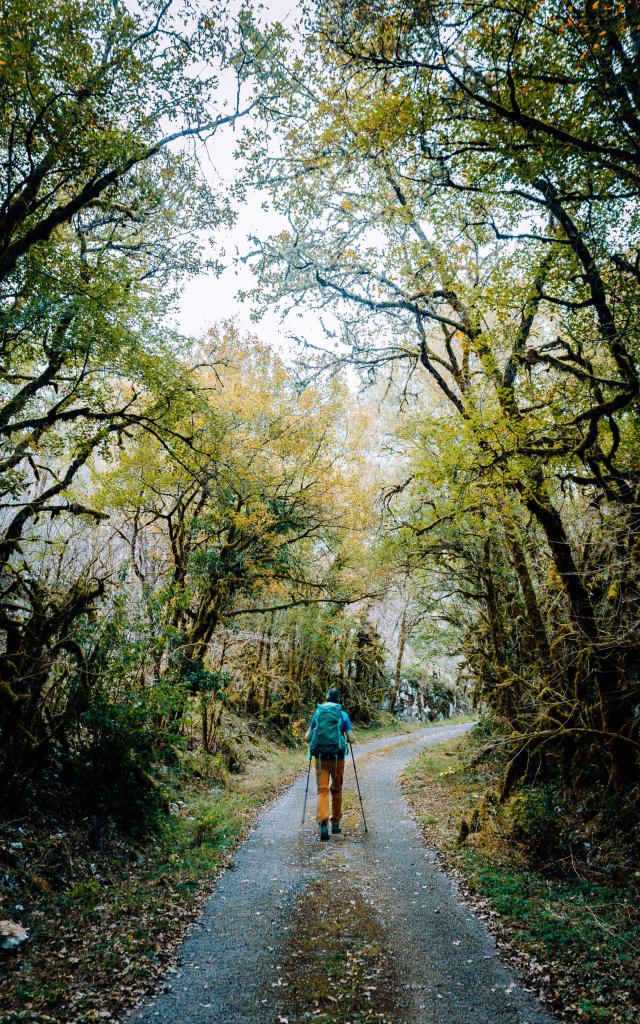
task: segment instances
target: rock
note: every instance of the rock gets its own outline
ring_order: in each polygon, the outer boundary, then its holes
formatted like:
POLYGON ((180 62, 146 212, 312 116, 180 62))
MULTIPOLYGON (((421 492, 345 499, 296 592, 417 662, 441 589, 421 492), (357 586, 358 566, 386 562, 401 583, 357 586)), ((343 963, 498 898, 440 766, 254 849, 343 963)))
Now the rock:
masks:
POLYGON ((17 923, 3 919, 0 923, 0 948, 4 950, 12 950, 16 948, 29 938, 26 929, 17 923))

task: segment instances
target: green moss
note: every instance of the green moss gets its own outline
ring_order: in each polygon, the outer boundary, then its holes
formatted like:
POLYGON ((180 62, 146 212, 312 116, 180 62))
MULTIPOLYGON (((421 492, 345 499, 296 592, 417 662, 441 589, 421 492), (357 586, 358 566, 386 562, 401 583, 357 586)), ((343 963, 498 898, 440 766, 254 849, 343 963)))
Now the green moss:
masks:
POLYGON ((484 796, 491 779, 482 775, 482 767, 470 760, 463 742, 458 740, 418 756, 403 774, 404 790, 431 845, 438 849, 446 862, 460 872, 468 889, 497 914, 515 946, 542 964, 549 978, 548 995, 565 1019, 590 1024, 607 1021, 613 1024, 635 1024, 640 1017, 640 913, 637 887, 583 879, 554 860, 553 832, 561 828, 554 794, 547 789, 521 791, 506 809, 484 796), (532 865, 526 854, 533 843, 536 858, 547 847, 546 869, 532 865), (473 822, 475 811, 477 820, 464 845, 458 842, 460 821, 473 822))
POLYGON ((101 893, 101 883, 96 879, 90 879, 81 881, 72 887, 68 894, 68 899, 79 904, 83 908, 88 911, 93 910, 99 901, 101 893))
POLYGON ((293 1024, 310 1019, 328 1024, 360 1024, 374 1020, 382 1024, 401 1024, 405 1007, 399 999, 401 987, 388 954, 381 924, 359 890, 351 887, 337 876, 332 882, 332 895, 337 905, 350 907, 348 915, 336 915, 332 907, 327 908, 326 885, 312 882, 301 896, 292 920, 292 930, 282 968, 286 985, 276 991, 281 1001, 277 1010, 293 1024))
MULTIPOLYGON (((16 876, 15 900, 29 904, 39 915, 26 918, 31 940, 19 957, 7 964, 0 1002, 0 1020, 18 1020, 25 1007, 35 1020, 45 1020, 51 1014, 68 1024, 84 1024, 108 1008, 118 1017, 125 1006, 136 1001, 142 987, 166 961, 217 876, 226 853, 251 825, 257 809, 289 783, 304 766, 305 749, 287 749, 266 744, 256 750, 244 773, 220 779, 220 765, 209 766, 214 777, 199 764, 191 771, 188 757, 181 773, 165 774, 168 800, 173 806, 172 814, 159 816, 156 831, 132 848, 131 840, 107 842, 97 851, 88 832, 68 830, 63 849, 73 848, 73 858, 64 857, 70 871, 96 872, 100 877, 85 877, 60 892, 29 884, 30 872, 16 876), (51 963, 65 962, 64 986, 51 974, 51 963)), ((59 843, 47 828, 32 845, 39 858, 59 856, 59 843)))

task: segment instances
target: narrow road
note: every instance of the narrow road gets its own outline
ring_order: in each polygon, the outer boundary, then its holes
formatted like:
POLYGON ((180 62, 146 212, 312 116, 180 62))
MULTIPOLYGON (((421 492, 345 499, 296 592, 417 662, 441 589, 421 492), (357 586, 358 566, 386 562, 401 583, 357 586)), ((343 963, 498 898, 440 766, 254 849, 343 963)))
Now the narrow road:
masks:
MULTIPOLYGON (((325 894, 330 909, 333 893, 340 894, 326 926, 337 930, 363 912, 375 921, 375 949, 382 981, 363 982, 372 1010, 349 1019, 431 1024, 552 1024, 552 1017, 520 987, 498 956, 494 941, 484 926, 458 898, 454 882, 439 869, 435 855, 425 847, 399 789, 398 774, 420 750, 465 732, 470 726, 457 724, 379 740, 354 748, 370 833, 365 837, 358 822, 356 798, 348 796, 345 834, 320 844, 314 820, 315 799, 310 796, 305 829, 299 828, 305 783, 302 777, 264 813, 238 853, 233 867, 222 876, 204 912, 182 947, 177 968, 161 995, 133 1015, 137 1024, 264 1024, 335 1019, 317 1008, 333 1004, 315 1000, 311 982, 295 975, 310 970, 298 932, 308 926, 296 906, 307 907, 310 892, 325 894)), ((323 920, 314 923, 319 958, 332 952, 323 945, 323 920)), ((345 773, 345 790, 355 790, 351 767, 345 773)), ((336 1020, 345 1021, 336 1001, 336 1020)), ((354 948, 365 948, 355 935, 354 948)), ((363 978, 375 978, 372 969, 363 978)))

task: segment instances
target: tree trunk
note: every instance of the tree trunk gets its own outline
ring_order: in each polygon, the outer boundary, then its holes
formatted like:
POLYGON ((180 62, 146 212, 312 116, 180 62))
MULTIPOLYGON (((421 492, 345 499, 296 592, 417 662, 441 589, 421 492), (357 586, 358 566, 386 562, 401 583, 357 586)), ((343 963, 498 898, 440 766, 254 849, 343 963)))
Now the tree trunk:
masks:
POLYGON ((208 706, 204 692, 201 696, 201 712, 202 734, 202 748, 205 753, 209 750, 208 719, 208 706))
POLYGON ((400 626, 398 651, 395 668, 393 686, 389 692, 389 711, 393 714, 395 711, 399 690, 403 660, 407 636, 407 609, 405 605, 402 616, 400 626))
POLYGON ((517 525, 509 516, 505 513, 505 536, 520 585, 530 626, 538 649, 539 659, 544 670, 553 662, 545 624, 531 578, 527 561, 517 525))
POLYGON ((487 537, 484 543, 484 561, 486 597, 489 621, 496 665, 501 668, 506 665, 506 645, 500 617, 498 602, 491 563, 492 559, 492 546, 491 539, 487 537))
POLYGON ((547 498, 539 492, 526 496, 525 504, 536 517, 545 533, 554 564, 562 580, 568 599, 573 621, 583 638, 584 667, 581 673, 582 679, 594 679, 598 697, 600 728, 607 735, 613 785, 618 787, 632 780, 637 768, 637 751, 629 737, 624 734, 627 722, 620 695, 621 680, 614 653, 601 651, 599 647, 600 637, 592 601, 579 572, 559 513, 547 498))
POLYGON ((262 717, 266 717, 269 705, 270 691, 270 681, 269 672, 265 670, 263 683, 261 703, 261 709, 262 717))
POLYGON ((544 531, 554 564, 562 581, 568 600, 572 617, 575 625, 588 639, 595 640, 597 633, 596 619, 590 596, 582 580, 560 515, 547 496, 539 491, 535 493, 529 492, 524 500, 526 506, 536 518, 544 531))

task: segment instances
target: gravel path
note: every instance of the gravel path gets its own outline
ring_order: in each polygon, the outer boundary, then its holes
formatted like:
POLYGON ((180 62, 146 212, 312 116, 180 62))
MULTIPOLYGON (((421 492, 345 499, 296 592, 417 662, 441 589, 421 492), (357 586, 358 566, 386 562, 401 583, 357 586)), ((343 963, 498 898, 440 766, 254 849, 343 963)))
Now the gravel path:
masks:
MULTIPOLYGON (((553 1024, 552 1019, 518 984, 497 955, 495 943, 480 920, 459 900, 454 882, 439 869, 435 856, 424 844, 398 788, 398 774, 420 749, 460 734, 471 726, 457 724, 379 740, 355 748, 369 831, 367 838, 353 828, 321 845, 313 819, 315 807, 312 778, 306 826, 299 829, 305 781, 302 777, 264 813, 237 855, 232 869, 224 872, 200 920, 194 925, 181 950, 178 965, 160 996, 134 1014, 135 1024, 274 1024, 278 1019, 272 997, 286 953, 296 900, 311 880, 326 878, 328 894, 336 871, 363 895, 382 925, 390 957, 394 957, 407 1011, 402 1017, 412 1024, 553 1024)), ((345 790, 354 788, 351 767, 346 771, 345 790)))

